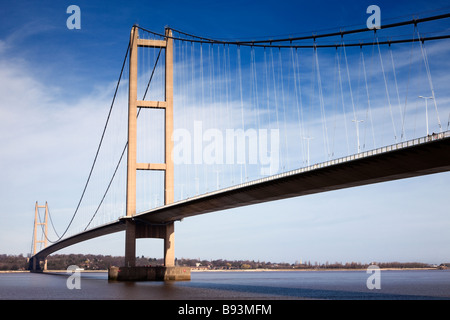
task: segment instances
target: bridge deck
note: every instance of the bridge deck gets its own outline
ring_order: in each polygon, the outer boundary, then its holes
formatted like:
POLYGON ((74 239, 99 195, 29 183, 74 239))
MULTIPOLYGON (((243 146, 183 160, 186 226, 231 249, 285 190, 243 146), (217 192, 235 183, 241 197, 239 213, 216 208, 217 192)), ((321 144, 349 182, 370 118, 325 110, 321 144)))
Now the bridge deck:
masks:
POLYGON ((342 158, 246 183, 175 203, 171 205, 153 209, 136 215, 133 219, 154 223, 163 223, 210 212, 293 197, 370 184, 441 172, 450 171, 450 131, 434 137, 413 140, 342 158))
POLYGON ((123 217, 106 225, 98 227, 62 240, 46 248, 36 255, 41 259, 58 250, 76 243, 104 235, 125 230, 125 222, 128 218, 139 222, 153 224, 162 224, 192 216, 259 203, 352 187, 430 174, 450 171, 450 131, 437 135, 409 141, 338 159, 254 181, 191 198, 168 205, 137 214, 133 217, 123 217))

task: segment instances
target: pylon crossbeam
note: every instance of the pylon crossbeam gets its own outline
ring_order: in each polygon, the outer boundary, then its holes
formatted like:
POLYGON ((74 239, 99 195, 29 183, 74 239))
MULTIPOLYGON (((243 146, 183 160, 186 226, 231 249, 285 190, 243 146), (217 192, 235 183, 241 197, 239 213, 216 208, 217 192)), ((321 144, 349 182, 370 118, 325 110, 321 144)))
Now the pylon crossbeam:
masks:
POLYGON ((136 169, 139 170, 154 170, 165 171, 167 167, 165 163, 160 164, 146 163, 137 163, 136 165, 136 169))
POLYGON ((137 46, 139 47, 158 48, 166 48, 167 44, 166 40, 160 40, 142 39, 137 39, 137 46))
POLYGON ((137 107, 142 108, 151 108, 164 109, 167 107, 167 103, 164 101, 147 101, 139 100, 141 101, 137 101, 137 107))

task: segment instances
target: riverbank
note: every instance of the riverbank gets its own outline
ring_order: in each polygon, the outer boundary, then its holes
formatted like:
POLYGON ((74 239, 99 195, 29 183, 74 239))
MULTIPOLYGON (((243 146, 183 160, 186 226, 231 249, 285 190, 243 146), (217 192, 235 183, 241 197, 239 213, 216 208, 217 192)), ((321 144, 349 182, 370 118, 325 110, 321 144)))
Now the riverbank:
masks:
MULTIPOLYGON (((367 269, 363 268, 358 269, 332 268, 301 269, 203 269, 191 268, 191 272, 290 272, 297 271, 297 272, 314 271, 367 271, 367 269)), ((430 267, 428 268, 380 268, 381 271, 409 271, 430 270, 442 270, 436 267, 430 267)))
MULTIPOLYGON (((362 271, 364 272, 368 270, 364 268, 358 268, 354 269, 348 268, 329 268, 293 269, 295 268, 287 269, 260 269, 262 268, 254 269, 200 269, 193 267, 190 272, 291 272, 295 271, 299 272, 312 271, 328 271, 326 272, 335 271, 362 271)), ((380 268, 380 271, 419 271, 421 270, 428 271, 437 270, 435 271, 447 270, 437 267, 430 267, 426 268, 380 268)), ((29 270, 1 270, 0 274, 7 273, 29 273, 29 270)), ((107 273, 109 270, 78 270, 79 272, 84 273, 107 273)), ((63 270, 48 270, 42 272, 44 273, 66 273, 69 271, 61 269, 63 270)))
MULTIPOLYGON (((28 273, 31 271, 27 270, 2 270, 1 272, 0 270, 0 274, 5 273, 28 273)), ((79 272, 86 273, 106 273, 109 271, 107 270, 78 270, 79 272)), ((41 273, 66 273, 69 271, 67 270, 46 270, 41 273)))

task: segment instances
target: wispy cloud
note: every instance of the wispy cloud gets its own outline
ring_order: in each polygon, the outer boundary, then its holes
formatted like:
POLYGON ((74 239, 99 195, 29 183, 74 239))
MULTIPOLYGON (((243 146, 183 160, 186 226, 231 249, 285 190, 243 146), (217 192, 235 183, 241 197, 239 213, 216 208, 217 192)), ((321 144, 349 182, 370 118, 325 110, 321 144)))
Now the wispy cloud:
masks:
POLYGON ((15 215, 8 215, 12 225, 20 225, 19 219, 30 219, 28 208, 37 200, 43 201, 51 199, 55 222, 62 229, 68 222, 70 213, 64 215, 59 213, 74 210, 87 177, 102 132, 114 87, 113 83, 93 87, 93 92, 79 93, 76 101, 65 101, 61 96, 61 92, 68 89, 49 84, 35 75, 29 61, 20 57, 10 57, 0 52, 0 149, 0 174, 1 178, 0 191, 3 198, 10 200, 9 211, 14 205, 19 213, 15 215))

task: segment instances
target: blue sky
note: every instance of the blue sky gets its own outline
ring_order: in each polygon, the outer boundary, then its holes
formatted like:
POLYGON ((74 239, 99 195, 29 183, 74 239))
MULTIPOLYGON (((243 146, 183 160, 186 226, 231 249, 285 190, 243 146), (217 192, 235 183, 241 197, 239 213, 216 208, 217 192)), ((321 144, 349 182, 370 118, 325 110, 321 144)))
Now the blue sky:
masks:
MULTIPOLYGON (((107 114, 129 37, 130 28, 134 24, 162 33, 166 25, 194 34, 213 38, 246 39, 294 35, 349 26, 364 27, 367 18, 366 9, 371 4, 380 5, 382 23, 440 9, 448 5, 446 1, 377 1, 313 1, 229 1, 225 2, 199 1, 145 1, 0 1, 0 145, 2 150, 0 158, 0 198, 2 202, 0 234, 0 253, 15 254, 28 253, 31 243, 35 201, 48 202, 58 228, 62 230, 73 212, 83 188, 107 114), (81 8, 81 30, 68 30, 66 9, 73 3, 81 8)), ((450 241, 450 210, 448 206, 449 173, 337 191, 189 218, 176 223, 176 256, 207 259, 246 259, 293 262, 298 261, 324 262, 347 261, 417 261, 437 263, 450 261, 449 251, 450 241)), ((64 252, 124 255, 124 234, 116 234, 66 248, 64 252)), ((161 240, 138 240, 138 255, 162 257, 161 240)), ((447 117, 445 113, 441 120, 446 123, 447 117)))

